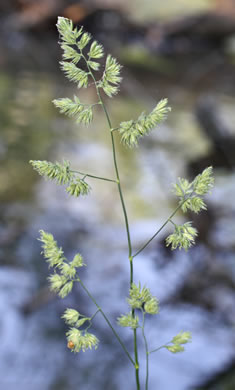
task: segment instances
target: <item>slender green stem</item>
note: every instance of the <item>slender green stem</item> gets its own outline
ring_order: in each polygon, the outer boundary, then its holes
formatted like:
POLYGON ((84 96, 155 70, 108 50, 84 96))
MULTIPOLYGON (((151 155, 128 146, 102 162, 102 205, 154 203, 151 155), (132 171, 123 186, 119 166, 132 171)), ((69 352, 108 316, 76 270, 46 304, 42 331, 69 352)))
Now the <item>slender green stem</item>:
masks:
POLYGON ((125 353, 128 357, 132 364, 135 365, 135 363, 134 361, 127 350, 124 343, 122 341, 105 314, 102 309, 98 304, 95 299, 83 283, 80 279, 79 277, 77 280, 85 291, 89 297, 93 302, 102 315, 109 326, 120 344, 123 349, 125 353))
MULTIPOLYGON (((137 334, 137 329, 134 329, 134 345, 135 363, 135 374, 136 380, 137 390, 140 390, 139 372, 138 352, 137 334)), ((134 318, 135 314, 135 312, 133 309, 132 311, 132 315, 134 318)))
POLYGON ((132 253, 132 247, 131 242, 129 225, 127 213, 123 196, 120 179, 117 161, 114 137, 112 133, 112 126, 110 118, 105 104, 104 103, 95 79, 94 77, 95 84, 96 82, 96 87, 97 93, 99 98, 106 117, 109 126, 111 137, 112 148, 114 165, 116 174, 118 189, 121 202, 124 215, 125 222, 127 235, 128 242, 129 256, 130 257, 132 253))
MULTIPOLYGON (((130 233, 128 218, 124 200, 121 185, 118 168, 116 156, 115 144, 114 139, 113 133, 111 132, 111 136, 113 155, 114 164, 116 173, 118 189, 123 211, 125 222, 127 235, 129 255, 130 265, 130 288, 133 282, 133 264, 132 249, 130 233)), ((136 380, 137 390, 140 390, 139 371, 138 351, 137 334, 137 330, 135 329, 133 330, 134 336, 134 343, 135 365, 135 374, 136 380)), ((102 100, 101 96, 99 94, 106 117, 109 124, 110 130, 112 129, 111 122, 105 105, 102 100)), ((132 313, 132 314, 133 319, 135 315, 135 311, 133 308, 132 313)))
POLYGON ((102 177, 89 174, 85 173, 75 170, 71 170, 71 172, 81 174, 79 175, 83 175, 91 178, 102 180, 111 182, 116 183, 117 183, 117 180, 110 179, 102 177))
POLYGON ((162 345, 164 346, 161 346, 153 350, 149 351, 149 354, 152 353, 159 351, 161 349, 165 348, 166 346, 167 345, 162 345))
MULTIPOLYGON (((119 174, 116 156, 115 144, 114 139, 113 133, 111 131, 111 137, 113 153, 114 164, 116 173, 117 181, 118 188, 121 202, 125 221, 127 235, 128 245, 129 254, 130 266, 130 287, 132 286, 133 280, 133 264, 132 249, 130 233, 128 218, 122 191, 119 174)), ((133 330, 134 336, 134 343, 135 365, 135 374, 136 380, 137 390, 140 390, 139 371, 138 351, 137 334, 137 330, 135 329, 133 330)), ((110 119, 105 105, 102 100, 101 96, 99 94, 109 125, 110 129, 112 128, 110 119)), ((132 314, 133 319, 135 315, 135 311, 133 308, 132 313, 132 314)))
MULTIPOLYGON (((114 164, 116 172, 118 189, 121 202, 124 215, 125 222, 127 235, 128 244, 129 256, 130 258, 132 255, 132 249, 130 233, 128 218, 124 200, 120 180, 117 163, 116 156, 115 146, 114 137, 112 133, 111 132, 111 137, 113 153, 114 164)), ((133 267, 132 269, 132 283, 133 281, 133 267)))
POLYGON ((181 202, 170 216, 165 222, 156 232, 139 250, 133 255, 133 258, 140 254, 149 244, 161 231, 168 223, 169 222, 170 222, 173 217, 182 206, 187 199, 183 199, 185 200, 181 202))
MULTIPOLYGON (((87 331, 92 325, 92 321, 95 317, 97 314, 98 313, 100 312, 100 309, 97 309, 97 310, 92 316, 89 320, 89 324, 86 328, 85 330, 87 331)), ((84 315, 83 317, 85 317, 84 315)))
POLYGON ((114 138, 112 132, 112 126, 110 118, 105 104, 104 103, 100 93, 99 86, 98 88, 97 82, 89 65, 87 62, 85 57, 83 56, 85 60, 90 74, 95 84, 96 90, 100 103, 101 104, 103 109, 110 129, 112 146, 114 164, 116 175, 118 188, 121 202, 125 219, 126 228, 128 240, 129 256, 131 256, 132 250, 131 243, 129 226, 127 214, 124 200, 122 192, 119 174, 116 155, 115 145, 114 138))
POLYGON ((130 265, 130 289, 133 283, 133 257, 131 256, 129 257, 130 265))
MULTIPOLYGON (((129 258, 130 262, 130 288, 133 282, 133 266, 132 247, 130 233, 129 222, 122 190, 116 154, 115 143, 111 121, 105 104, 101 96, 100 91, 95 78, 88 63, 87 62, 87 66, 95 85, 97 93, 99 99, 105 114, 108 124, 110 131, 112 147, 113 157, 114 166, 116 175, 118 189, 121 203, 124 216, 128 245, 129 258)), ((139 373, 138 349, 137 337, 137 333, 136 329, 133 330, 134 336, 134 343, 135 365, 135 373, 137 390, 140 390, 139 373)), ((133 308, 132 314, 133 319, 135 315, 135 311, 133 308)))
POLYGON ((145 335, 145 329, 144 331, 145 321, 145 314, 142 310, 143 315, 142 332, 143 337, 145 346, 146 358, 146 375, 145 386, 145 390, 148 390, 149 372, 149 355, 147 339, 145 335))
POLYGON ((100 93, 99 86, 98 88, 97 82, 89 65, 87 62, 85 57, 83 56, 90 74, 95 84, 96 90, 100 103, 101 104, 105 114, 109 127, 111 135, 112 148, 113 154, 113 158, 116 175, 118 188, 121 202, 124 215, 126 228, 128 243, 129 253, 129 257, 130 257, 132 253, 132 249, 131 242, 129 225, 127 213, 123 196, 122 191, 120 180, 118 167, 116 155, 116 151, 115 146, 114 137, 112 133, 112 126, 110 118, 105 104, 104 103, 100 93))
POLYGON ((94 313, 90 319, 91 322, 95 317, 98 312, 100 312, 100 309, 96 309, 98 310, 94 313))

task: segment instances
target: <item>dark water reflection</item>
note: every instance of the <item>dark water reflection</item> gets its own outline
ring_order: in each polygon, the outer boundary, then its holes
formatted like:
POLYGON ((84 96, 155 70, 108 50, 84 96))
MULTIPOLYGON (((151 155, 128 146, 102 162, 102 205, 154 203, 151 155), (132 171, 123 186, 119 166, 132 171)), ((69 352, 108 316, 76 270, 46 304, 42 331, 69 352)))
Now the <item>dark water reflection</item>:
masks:
MULTIPOLYGON (((95 331, 101 342, 98 350, 74 357, 67 349, 64 335, 65 329, 60 317, 65 307, 73 305, 91 316, 96 311, 78 287, 64 302, 57 299, 45 291, 38 299, 31 301, 46 284, 47 268, 40 256, 39 244, 36 240, 40 228, 52 232, 69 257, 77 251, 82 253, 87 264, 82 276, 92 292, 113 321, 122 312, 126 311, 125 297, 128 290, 128 263, 123 218, 115 185, 91 181, 92 191, 88 198, 76 200, 68 197, 63 189, 40 179, 27 163, 31 159, 71 160, 73 166, 89 173, 113 177, 109 135, 101 112, 97 112, 97 122, 87 129, 81 128, 58 114, 50 102, 56 97, 70 96, 77 91, 65 82, 60 74, 29 70, 13 74, 5 71, 0 74, 0 119, 1 123, 0 144, 0 186, 1 209, 0 221, 1 265, 0 274, 1 342, 0 382, 3 389, 41 389, 66 390, 78 388, 104 390, 135 389, 132 374, 125 358, 103 321, 97 316, 94 322, 95 331), (11 370, 11 377, 5 374, 11 370)), ((193 332, 193 342, 181 356, 171 356, 164 350, 153 356, 150 369, 152 376, 150 390, 187 389, 226 364, 233 355, 235 339, 234 326, 235 321, 234 300, 235 275, 234 258, 234 208, 233 203, 235 188, 234 174, 218 169, 215 173, 217 186, 207 201, 214 219, 205 241, 202 234, 197 247, 187 253, 170 253, 164 249, 163 241, 168 229, 136 261, 135 279, 147 284, 162 303, 161 312, 156 322, 149 320, 148 337, 154 347, 166 342, 184 328, 193 332)), ((208 153, 210 141, 201 133, 193 113, 196 94, 179 87, 165 88, 156 78, 151 81, 151 94, 157 100, 168 95, 174 109, 167 122, 142 143, 138 150, 126 151, 117 140, 120 168, 131 225, 131 232, 134 245, 137 249, 170 214, 176 203, 169 189, 177 177, 187 175, 187 163, 208 153)), ((152 109, 151 103, 130 96, 130 87, 108 105, 116 122, 138 115, 142 109, 152 109)), ((227 119, 234 123, 233 98, 218 95, 227 119)), ((140 92, 146 88, 143 79, 130 74, 140 92)), ((129 332, 121 329, 120 333, 131 350, 131 341, 129 332)), ((93 100, 95 95, 87 90, 82 99, 93 100)), ((184 216, 177 216, 179 222, 184 216)))

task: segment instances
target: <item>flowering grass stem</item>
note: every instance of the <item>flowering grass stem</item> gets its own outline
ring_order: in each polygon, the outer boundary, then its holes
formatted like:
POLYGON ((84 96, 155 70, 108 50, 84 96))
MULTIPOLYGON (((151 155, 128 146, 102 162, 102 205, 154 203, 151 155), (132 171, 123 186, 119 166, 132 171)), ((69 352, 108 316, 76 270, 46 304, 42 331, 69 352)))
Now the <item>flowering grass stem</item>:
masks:
POLYGON ((83 283, 79 277, 78 279, 76 279, 80 284, 89 297, 95 305, 96 306, 98 310, 95 314, 99 311, 107 323, 118 341, 123 349, 125 353, 133 365, 135 365, 135 363, 125 346, 125 344, 124 344, 115 330, 107 317, 100 306, 98 304, 93 296, 83 283))
MULTIPOLYGON (((127 236, 128 243, 129 259, 131 259, 130 264, 130 288, 133 282, 133 274, 132 247, 130 233, 128 217, 124 200, 120 179, 117 161, 114 137, 112 132, 110 132, 112 145, 114 165, 116 173, 118 189, 121 203, 124 216, 127 236)), ((135 374, 136 380, 137 390, 140 390, 139 372, 138 351, 137 334, 137 330, 133 328, 134 343, 135 365, 135 374)), ((101 95, 100 97, 104 111, 111 131, 112 128, 110 119, 105 105, 102 100, 101 95)), ((134 319, 135 315, 135 311, 133 308, 132 312, 132 316, 134 319)))
MULTIPOLYGON (((124 200, 120 179, 117 161, 114 137, 112 132, 110 132, 112 145, 114 165, 116 173, 118 189, 121 203, 124 216, 128 243, 129 259, 131 259, 130 264, 130 288, 133 282, 133 266, 132 247, 130 233, 128 217, 124 200)), ((137 390, 140 390, 139 372, 138 351, 137 334, 137 330, 133 328, 134 343, 135 365, 135 374, 136 380, 137 390)), ((102 100, 101 95, 100 97, 104 111, 111 131, 112 128, 110 119, 105 105, 102 100)), ((132 312, 132 316, 134 319, 135 315, 135 311, 133 308, 132 312)))
POLYGON ((149 354, 152 353, 159 351, 160 349, 164 349, 166 346, 167 345, 163 345, 153 350, 149 351, 149 354))
POLYGON ((161 231, 171 220, 177 212, 182 206, 186 201, 188 199, 183 199, 185 200, 180 203, 179 204, 173 212, 169 217, 163 224, 154 234, 133 256, 133 258, 140 254, 150 243, 161 231))
POLYGON ((151 132, 163 121, 170 110, 167 99, 161 99, 149 113, 144 112, 135 120, 131 119, 120 123, 119 127, 113 128, 107 108, 103 98, 103 93, 110 97, 117 93, 122 79, 120 74, 121 66, 113 56, 108 54, 105 61, 105 66, 98 61, 105 56, 103 47, 81 28, 74 27, 72 21, 59 16, 57 26, 60 36, 60 44, 63 51, 63 59, 60 63, 62 69, 69 80, 75 82, 80 89, 95 86, 98 102, 93 104, 85 104, 81 102, 79 97, 54 99, 53 102, 60 112, 70 117, 74 117, 76 122, 88 126, 93 120, 93 108, 97 105, 101 105, 106 118, 111 139, 115 179, 93 175, 70 169, 70 161, 54 162, 30 160, 30 162, 35 170, 46 179, 53 180, 59 185, 64 186, 69 195, 77 197, 87 195, 91 189, 85 178, 101 180, 117 184, 121 206, 124 218, 128 245, 128 257, 130 266, 129 295, 127 302, 129 306, 129 311, 117 319, 119 326, 127 327, 133 331, 133 358, 106 315, 93 296, 77 275, 79 268, 85 265, 81 254, 77 253, 71 261, 66 258, 62 249, 57 243, 52 234, 41 230, 39 239, 42 243, 43 253, 46 260, 54 270, 49 277, 50 289, 58 294, 61 298, 65 298, 73 289, 74 282, 78 282, 97 308, 91 319, 72 308, 67 308, 62 316, 69 328, 66 333, 67 341, 67 346, 72 352, 76 353, 90 349, 97 349, 99 342, 98 338, 88 330, 92 325, 92 320, 100 312, 115 337, 118 341, 126 355, 134 367, 135 373, 136 390, 140 390, 138 349, 137 330, 141 331, 145 349, 146 359, 145 390, 148 390, 149 380, 149 354, 164 348, 174 354, 184 351, 184 345, 191 341, 191 334, 187 331, 182 331, 172 338, 170 342, 155 349, 149 351, 147 338, 145 332, 145 315, 155 315, 159 313, 159 302, 146 286, 142 287, 134 282, 134 258, 140 254, 162 230, 169 222, 174 226, 174 230, 166 239, 166 246, 170 246, 173 250, 177 248, 187 250, 195 243, 195 239, 198 233, 190 221, 180 225, 176 224, 172 219, 179 209, 184 213, 190 210, 197 214, 207 208, 203 198, 212 188, 214 181, 212 174, 213 168, 209 166, 191 182, 186 179, 178 178, 178 182, 174 185, 174 192, 179 201, 178 205, 170 216, 145 244, 133 255, 132 244, 127 211, 122 189, 116 152, 114 131, 117 131, 123 144, 130 148, 137 146, 140 139, 151 132), (101 77, 96 78, 94 73, 102 67, 104 68, 101 77), (139 321, 137 310, 141 311, 143 316, 142 325, 139 321), (81 59, 85 62, 86 68, 77 66, 81 59), (87 328, 83 327, 86 322, 87 328))
MULTIPOLYGON (((113 160, 117 181, 118 190, 122 208, 124 216, 125 223, 127 236, 128 246, 129 259, 131 259, 130 264, 130 289, 133 282, 133 275, 132 248, 130 232, 128 217, 124 199, 121 184, 118 166, 116 154, 115 142, 114 137, 112 130, 113 130, 110 117, 106 106, 103 100, 98 87, 97 82, 89 65, 85 59, 90 74, 94 81, 98 97, 104 111, 109 128, 111 137, 112 150, 113 156, 113 160)), ((138 349, 137 337, 137 333, 136 329, 133 329, 134 346, 135 364, 135 374, 137 390, 140 390, 139 372, 138 349)), ((132 309, 132 317, 135 318, 135 311, 136 310, 132 309)))
POLYGON ((149 374, 149 355, 147 339, 145 333, 145 328, 144 330, 145 324, 145 314, 143 310, 142 311, 143 317, 142 330, 142 334, 144 341, 146 357, 146 373, 145 386, 145 390, 148 390, 149 374))
POLYGON ((89 174, 85 173, 75 170, 71 170, 71 172, 80 174, 81 175, 85 175, 83 176, 88 177, 96 179, 110 182, 117 183, 117 181, 112 179, 102 177, 89 174))

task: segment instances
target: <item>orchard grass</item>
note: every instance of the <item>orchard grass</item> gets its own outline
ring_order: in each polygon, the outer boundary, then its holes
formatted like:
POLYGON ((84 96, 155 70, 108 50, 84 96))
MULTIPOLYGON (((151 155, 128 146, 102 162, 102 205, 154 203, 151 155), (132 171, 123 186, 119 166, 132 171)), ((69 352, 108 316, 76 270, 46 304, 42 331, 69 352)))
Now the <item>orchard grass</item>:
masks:
POLYGON ((134 281, 134 265, 135 259, 151 242, 167 224, 171 224, 173 229, 171 234, 166 238, 165 242, 172 250, 181 249, 187 250, 196 243, 197 231, 189 220, 179 226, 173 219, 176 213, 181 210, 184 214, 189 210, 197 214, 207 208, 204 198, 213 186, 212 166, 207 168, 190 182, 186 179, 180 177, 173 187, 174 194, 178 199, 178 204, 176 208, 157 231, 135 252, 133 251, 129 223, 118 166, 114 134, 119 134, 120 140, 124 147, 129 148, 137 147, 141 138, 156 130, 161 123, 165 120, 171 109, 168 105, 168 100, 164 98, 158 102, 149 113, 142 112, 137 119, 128 119, 115 128, 112 127, 112 122, 105 103, 105 97, 112 98, 118 93, 121 81, 121 66, 111 54, 105 55, 103 47, 81 28, 74 27, 72 21, 62 17, 58 17, 57 28, 59 33, 63 59, 60 63, 61 68, 68 80, 75 83, 79 89, 84 88, 96 88, 96 101, 89 104, 81 102, 78 96, 71 98, 59 98, 52 101, 59 111, 79 124, 87 126, 93 121, 96 107, 101 106, 104 112, 111 141, 113 158, 114 178, 109 178, 85 173, 71 167, 70 161, 56 162, 31 160, 32 167, 43 177, 65 187, 66 192, 71 196, 78 197, 87 195, 92 189, 87 179, 107 181, 107 185, 116 185, 120 199, 120 204, 123 214, 128 247, 127 259, 130 265, 129 286, 127 301, 128 309, 126 313, 121 313, 117 320, 119 326, 129 328, 133 335, 133 350, 129 351, 103 309, 99 305, 94 297, 80 278, 80 270, 85 264, 81 254, 77 253, 71 261, 67 259, 51 233, 41 230, 39 239, 42 244, 42 252, 49 266, 53 271, 48 278, 50 289, 64 299, 72 291, 75 282, 79 284, 89 297, 95 306, 95 312, 90 318, 72 308, 67 308, 62 316, 68 327, 66 334, 67 340, 67 347, 74 353, 98 348, 99 341, 95 334, 91 332, 93 318, 98 314, 103 317, 133 368, 137 390, 142 388, 139 377, 139 337, 143 338, 145 349, 146 360, 144 389, 148 390, 150 377, 149 368, 149 359, 151 354, 163 349, 174 354, 183 352, 186 344, 191 341, 191 333, 183 330, 163 345, 150 347, 152 340, 148 340, 145 330, 145 324, 149 316, 159 316, 159 301, 146 286, 142 286, 134 281), (101 68, 105 69, 100 73, 101 68))

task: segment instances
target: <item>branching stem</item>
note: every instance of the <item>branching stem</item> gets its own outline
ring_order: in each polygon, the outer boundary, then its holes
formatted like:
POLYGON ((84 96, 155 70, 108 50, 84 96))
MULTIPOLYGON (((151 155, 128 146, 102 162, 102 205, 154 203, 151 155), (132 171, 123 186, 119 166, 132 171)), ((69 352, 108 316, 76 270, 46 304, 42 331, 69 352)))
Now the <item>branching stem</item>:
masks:
POLYGON ((100 309, 97 309, 97 310, 92 316, 90 319, 91 322, 95 317, 97 313, 98 314, 99 311, 100 313, 100 309))
POLYGON ((188 199, 184 199, 176 208, 173 212, 165 222, 155 233, 138 251, 133 255, 133 258, 140 254, 150 243, 161 231, 168 223, 169 222, 170 222, 173 217, 186 201, 188 199))
POLYGON ((167 345, 162 345, 164 346, 161 346, 153 350, 149 351, 149 354, 152 353, 159 351, 161 349, 165 348, 166 346, 167 345))
MULTIPOLYGON (((130 288, 133 282, 133 266, 132 247, 130 233, 128 218, 128 217, 123 196, 118 167, 116 156, 115 144, 114 137, 112 132, 110 132, 112 145, 114 165, 116 173, 118 189, 122 207, 124 216, 128 243, 129 259, 131 259, 130 264, 130 288)), ((135 329, 133 330, 134 336, 134 343, 135 365, 135 371, 137 390, 140 390, 139 373, 138 351, 137 334, 137 330, 135 329)), ((100 95, 99 91, 98 91, 107 120, 111 131, 112 128, 111 123, 105 104, 104 104, 100 95)), ((135 315, 135 311, 133 308, 132 312, 132 316, 134 319, 135 315)))
POLYGON ((123 349, 125 353, 128 357, 132 364, 135 365, 135 363, 134 361, 127 350, 124 343, 122 341, 105 314, 102 309, 98 304, 93 296, 86 287, 79 277, 78 279, 76 279, 80 284, 87 294, 92 301, 100 312, 111 329, 113 333, 123 349))
MULTIPOLYGON (((110 118, 105 104, 101 96, 100 91, 95 78, 88 63, 86 61, 89 72, 91 76, 94 81, 98 97, 104 111, 109 128, 111 137, 112 150, 113 154, 113 159, 116 176, 118 189, 125 222, 127 237, 128 245, 129 259, 131 259, 130 264, 130 289, 133 282, 133 276, 132 247, 130 233, 129 222, 122 190, 117 161, 114 136, 112 130, 112 126, 110 118)), ((136 329, 133 330, 134 342, 135 366, 135 373, 137 390, 140 390, 139 372, 138 349, 137 337, 137 333, 136 329)), ((135 318, 135 311, 133 308, 132 313, 132 317, 135 318)))
POLYGON ((84 175, 84 176, 96 179, 107 181, 115 183, 117 183, 117 180, 115 180, 107 178, 102 177, 89 174, 85 173, 75 170, 71 170, 71 172, 81 174, 79 175, 84 175))

